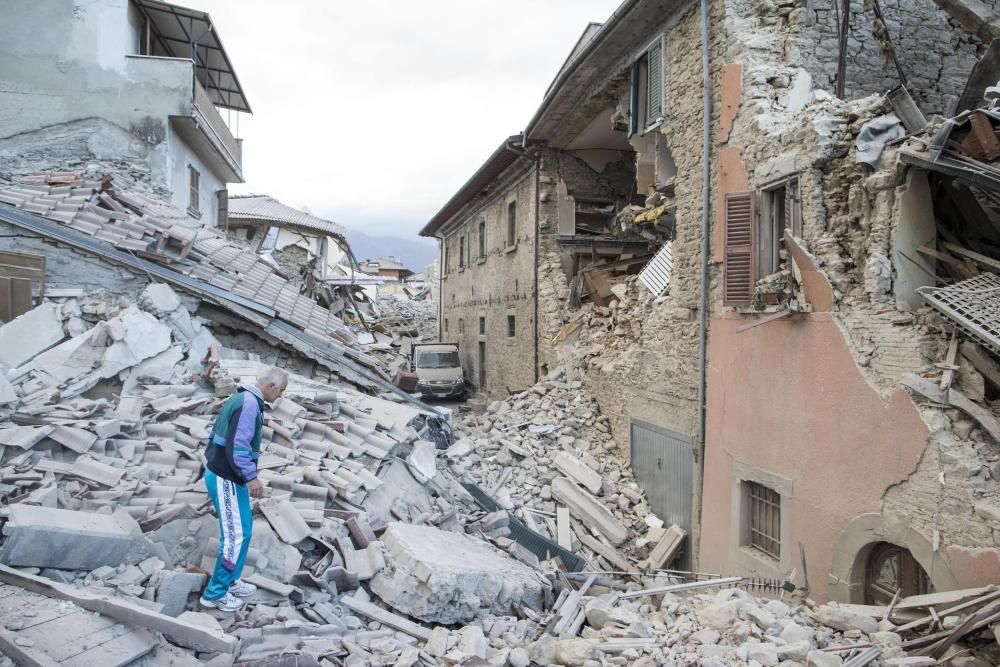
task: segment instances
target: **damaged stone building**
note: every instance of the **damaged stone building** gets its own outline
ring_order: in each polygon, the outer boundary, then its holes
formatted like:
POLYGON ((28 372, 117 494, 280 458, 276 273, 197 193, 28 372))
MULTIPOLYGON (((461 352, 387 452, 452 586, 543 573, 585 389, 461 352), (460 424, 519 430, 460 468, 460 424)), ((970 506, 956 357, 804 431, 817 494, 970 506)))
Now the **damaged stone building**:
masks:
POLYGON ((997 497, 992 341, 981 315, 949 304, 969 288, 987 313, 998 250, 990 168, 968 160, 991 155, 988 148, 950 158, 940 152, 970 135, 972 121, 960 116, 954 138, 934 139, 942 118, 988 105, 990 23, 963 3, 925 1, 900 3, 708 2, 706 22, 697 3, 625 1, 605 24, 588 26, 522 135, 508 139, 422 232, 441 239, 441 336, 463 340, 465 370, 490 397, 501 397, 557 367, 580 379, 597 400, 657 515, 692 534, 683 563, 708 571, 782 578, 793 575, 819 599, 886 604, 885 590, 908 594, 988 583, 1000 576, 997 497), (508 352, 503 346, 504 318, 513 310, 503 285, 515 282, 523 294, 515 307, 535 315, 533 341, 508 352), (505 207, 516 200, 531 257, 504 262, 505 207), (489 257, 476 274, 482 237, 489 257), (461 337, 471 318, 487 325, 461 337), (981 282, 948 291, 958 279, 981 282))

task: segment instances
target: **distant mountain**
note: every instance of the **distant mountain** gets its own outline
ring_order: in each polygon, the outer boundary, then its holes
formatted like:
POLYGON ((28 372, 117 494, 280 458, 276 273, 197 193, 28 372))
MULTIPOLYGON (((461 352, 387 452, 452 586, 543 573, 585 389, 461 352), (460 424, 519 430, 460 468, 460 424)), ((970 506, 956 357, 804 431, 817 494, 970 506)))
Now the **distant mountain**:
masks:
POLYGON ((405 266, 416 273, 421 273, 425 271, 426 267, 438 257, 437 243, 433 240, 419 237, 379 236, 371 236, 360 231, 348 228, 347 237, 356 258, 360 262, 366 259, 382 258, 390 256, 398 257, 405 266))

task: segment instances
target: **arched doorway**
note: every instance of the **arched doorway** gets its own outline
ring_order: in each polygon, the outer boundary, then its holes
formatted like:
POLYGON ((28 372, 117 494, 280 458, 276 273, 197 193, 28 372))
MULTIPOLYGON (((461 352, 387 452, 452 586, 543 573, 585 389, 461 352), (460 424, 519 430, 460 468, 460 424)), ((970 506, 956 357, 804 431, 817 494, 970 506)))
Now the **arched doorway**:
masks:
POLYGON ((932 588, 930 578, 908 549, 888 542, 880 542, 871 546, 865 565, 865 582, 864 595, 866 604, 879 605, 890 605, 897 592, 903 597, 931 592, 932 588))

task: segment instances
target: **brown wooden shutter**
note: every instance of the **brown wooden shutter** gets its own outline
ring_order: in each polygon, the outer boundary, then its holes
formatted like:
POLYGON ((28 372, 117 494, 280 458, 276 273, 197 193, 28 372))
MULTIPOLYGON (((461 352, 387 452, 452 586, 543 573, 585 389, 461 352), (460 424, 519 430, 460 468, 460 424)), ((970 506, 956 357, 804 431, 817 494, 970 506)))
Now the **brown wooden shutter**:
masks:
POLYGON ((217 205, 218 213, 217 226, 224 231, 228 231, 228 189, 223 189, 216 192, 217 198, 217 205))
POLYGON ((756 228, 755 198, 752 192, 726 193, 725 207, 724 290, 724 305, 744 305, 750 303, 755 280, 754 243, 756 228))

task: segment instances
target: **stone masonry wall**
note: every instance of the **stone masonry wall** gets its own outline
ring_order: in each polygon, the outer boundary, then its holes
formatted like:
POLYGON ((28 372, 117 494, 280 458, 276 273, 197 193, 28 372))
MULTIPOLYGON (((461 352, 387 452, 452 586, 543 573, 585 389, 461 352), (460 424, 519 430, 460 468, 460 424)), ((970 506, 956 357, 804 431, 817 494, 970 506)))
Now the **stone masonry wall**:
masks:
POLYGON ((442 270, 441 295, 442 310, 441 335, 443 341, 460 343, 460 355, 467 380, 493 398, 501 398, 531 386, 535 381, 534 343, 535 329, 534 299, 535 243, 535 172, 532 160, 521 160, 512 165, 496 182, 496 188, 469 204, 446 225, 445 232, 450 266, 442 270), (515 246, 507 245, 507 225, 508 205, 516 201, 517 230, 515 246), (479 343, 486 345, 486 387, 480 387, 479 343), (486 220, 486 257, 479 258, 479 223, 486 220), (466 267, 459 267, 460 240, 464 236, 467 247, 466 267), (515 336, 508 336, 508 316, 514 316, 515 336), (480 318, 485 318, 485 333, 480 334, 480 318))
MULTIPOLYGON (((620 308, 629 314, 622 316, 617 327, 583 327, 564 348, 570 365, 581 371, 586 385, 612 423, 614 441, 627 452, 630 439, 630 420, 635 419, 694 436, 697 430, 698 328, 697 317, 700 289, 702 166, 702 96, 700 19, 697 6, 691 6, 667 25, 651 28, 650 35, 667 29, 664 59, 665 119, 658 129, 666 138, 677 167, 676 191, 677 217, 673 279, 669 295, 654 302, 647 289, 634 282, 620 308)), ((542 206, 542 221, 551 216, 551 227, 541 236, 540 294, 545 327, 551 338, 569 321, 582 314, 565 308, 569 287, 559 262, 560 254, 555 239, 555 207, 542 206)), ((722 30, 712 32, 713 78, 718 80, 726 38, 722 30)), ((721 23, 722 2, 712 3, 713 25, 721 23)), ((552 347, 546 351, 547 358, 560 359, 560 348, 552 347)))
MULTIPOLYGON (((965 31, 931 0, 882 0, 880 4, 896 55, 907 81, 910 92, 926 115, 946 113, 949 95, 961 90, 982 49, 980 41, 965 31)), ((839 47, 838 33, 840 0, 815 2, 807 0, 760 0, 760 7, 775 11, 774 17, 786 16, 790 24, 800 26, 796 36, 790 39, 789 62, 807 69, 812 75, 815 85, 830 91, 834 91, 839 47)), ((850 99, 887 91, 900 83, 896 70, 881 40, 874 35, 875 17, 866 0, 852 0, 846 76, 846 97, 850 99)))

